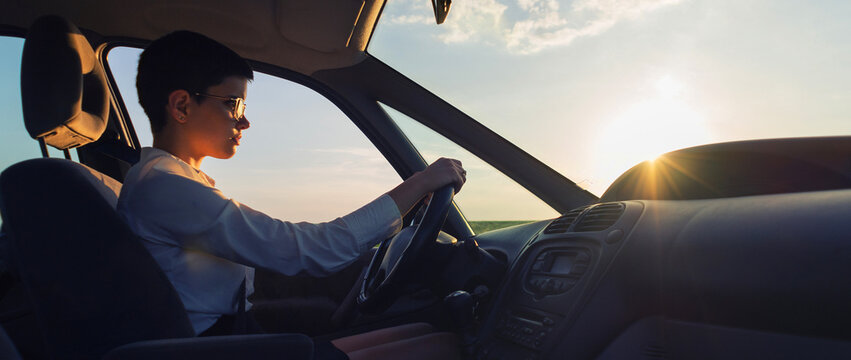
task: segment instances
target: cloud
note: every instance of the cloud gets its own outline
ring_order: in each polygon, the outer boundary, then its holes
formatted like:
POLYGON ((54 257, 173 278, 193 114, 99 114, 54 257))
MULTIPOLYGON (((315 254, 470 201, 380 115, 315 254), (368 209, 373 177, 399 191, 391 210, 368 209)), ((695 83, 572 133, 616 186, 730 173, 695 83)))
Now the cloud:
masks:
MULTIPOLYGON (((454 2, 448 18, 440 28, 438 38, 443 42, 449 44, 475 41, 503 47, 510 52, 520 54, 536 53, 549 48, 567 46, 577 38, 597 35, 606 31, 619 22, 637 18, 663 7, 679 3, 683 0, 576 0, 566 7, 556 0, 468 0, 454 2)), ((418 0, 394 0, 383 19, 395 25, 429 24, 433 26, 432 10, 428 1, 418 0)))
MULTIPOLYGON (((495 0, 464 0, 452 2, 450 14, 445 23, 441 25, 439 39, 445 43, 459 43, 469 41, 480 41, 490 36, 486 34, 501 32, 503 14, 508 7, 495 0), (454 19, 463 19, 458 22, 454 19)), ((393 25, 419 25, 436 26, 432 6, 428 0, 392 0, 386 7, 381 22, 393 25)))
POLYGON ((422 15, 402 15, 393 17, 390 21, 393 24, 430 24, 434 22, 434 18, 430 16, 422 15))
POLYGON ((450 16, 456 16, 463 21, 448 20, 443 24, 446 25, 446 31, 439 37, 446 43, 459 43, 468 41, 479 40, 485 34, 489 32, 496 32, 500 31, 503 24, 502 20, 507 7, 495 0, 470 0, 454 2, 450 11, 450 16))

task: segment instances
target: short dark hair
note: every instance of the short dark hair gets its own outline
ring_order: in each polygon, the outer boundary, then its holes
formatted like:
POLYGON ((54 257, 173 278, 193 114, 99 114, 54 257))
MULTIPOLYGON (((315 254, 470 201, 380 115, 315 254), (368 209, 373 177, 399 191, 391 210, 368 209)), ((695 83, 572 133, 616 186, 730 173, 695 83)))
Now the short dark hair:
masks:
POLYGON ((152 42, 142 53, 139 60, 136 83, 139 101, 150 120, 152 133, 157 133, 166 125, 166 108, 170 92, 182 89, 192 94, 205 92, 208 87, 220 84, 229 76, 240 76, 253 81, 253 72, 248 62, 226 46, 198 33, 187 31, 177 31, 168 34, 152 42))

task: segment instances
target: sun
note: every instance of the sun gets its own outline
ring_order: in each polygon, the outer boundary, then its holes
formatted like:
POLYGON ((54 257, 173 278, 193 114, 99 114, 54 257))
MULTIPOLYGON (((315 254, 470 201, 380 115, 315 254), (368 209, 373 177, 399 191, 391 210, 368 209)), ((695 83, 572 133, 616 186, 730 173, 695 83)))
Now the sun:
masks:
POLYGON ((685 104, 668 100, 653 99, 637 103, 631 107, 612 122, 606 131, 616 143, 614 150, 628 157, 639 161, 654 159, 663 153, 692 145, 698 144, 708 139, 707 132, 699 115, 685 104))
POLYGON ((663 153, 682 148, 702 144, 712 140, 703 118, 698 112, 691 108, 682 95, 686 90, 685 85, 670 76, 664 76, 655 82, 656 93, 649 97, 635 102, 623 112, 614 117, 602 127, 601 136, 596 143, 600 145, 594 155, 598 160, 598 173, 601 178, 607 179, 607 185, 627 169, 645 160, 653 160, 663 153))
POLYGON ((684 88, 683 84, 673 78, 669 75, 666 75, 658 80, 655 85, 658 92, 659 97, 670 100, 681 95, 684 88))

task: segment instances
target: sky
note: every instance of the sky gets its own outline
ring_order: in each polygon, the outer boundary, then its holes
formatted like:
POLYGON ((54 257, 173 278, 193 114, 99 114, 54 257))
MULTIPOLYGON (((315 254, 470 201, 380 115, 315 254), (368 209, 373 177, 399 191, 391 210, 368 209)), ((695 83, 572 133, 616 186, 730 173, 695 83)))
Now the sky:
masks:
MULTIPOLYGON (((444 24, 435 25, 429 0, 389 0, 367 51, 419 83, 596 195, 601 195, 616 177, 637 163, 674 149, 715 142, 777 137, 847 135, 851 132, 851 21, 851 1, 742 0, 456 0, 444 24)), ((323 221, 347 213, 398 184, 399 177, 355 127, 328 100, 296 85, 260 74, 249 87, 246 113, 252 123, 234 160, 205 160, 202 169, 214 177, 225 194, 277 217, 289 220, 323 221)), ((461 159, 468 169, 468 183, 456 199, 464 214, 471 220, 529 220, 555 217, 555 211, 474 156, 390 108, 386 108, 428 161, 446 155, 461 159)), ((20 120, 19 68, 21 39, 0 38, 0 103, 8 112, 0 139, 1 152, 0 167, 39 154, 35 141, 28 140, 20 120)), ((108 57, 143 145, 151 144, 143 111, 137 106, 133 84, 138 49, 117 49, 108 57)))
POLYGON ((851 1, 741 0, 481 0, 455 1, 444 25, 435 25, 428 2, 417 0, 389 0, 368 51, 421 84, 598 196, 618 175, 639 162, 678 148, 716 142, 776 137, 839 135, 851 134, 851 21, 851 1))

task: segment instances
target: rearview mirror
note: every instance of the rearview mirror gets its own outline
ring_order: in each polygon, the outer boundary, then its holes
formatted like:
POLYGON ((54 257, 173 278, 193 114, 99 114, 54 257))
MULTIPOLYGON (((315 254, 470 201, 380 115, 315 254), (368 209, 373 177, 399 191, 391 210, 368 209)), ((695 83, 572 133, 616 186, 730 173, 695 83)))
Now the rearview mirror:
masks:
POLYGON ((451 0, 431 0, 433 6, 436 22, 438 24, 442 24, 446 18, 450 9, 451 5, 451 0))

